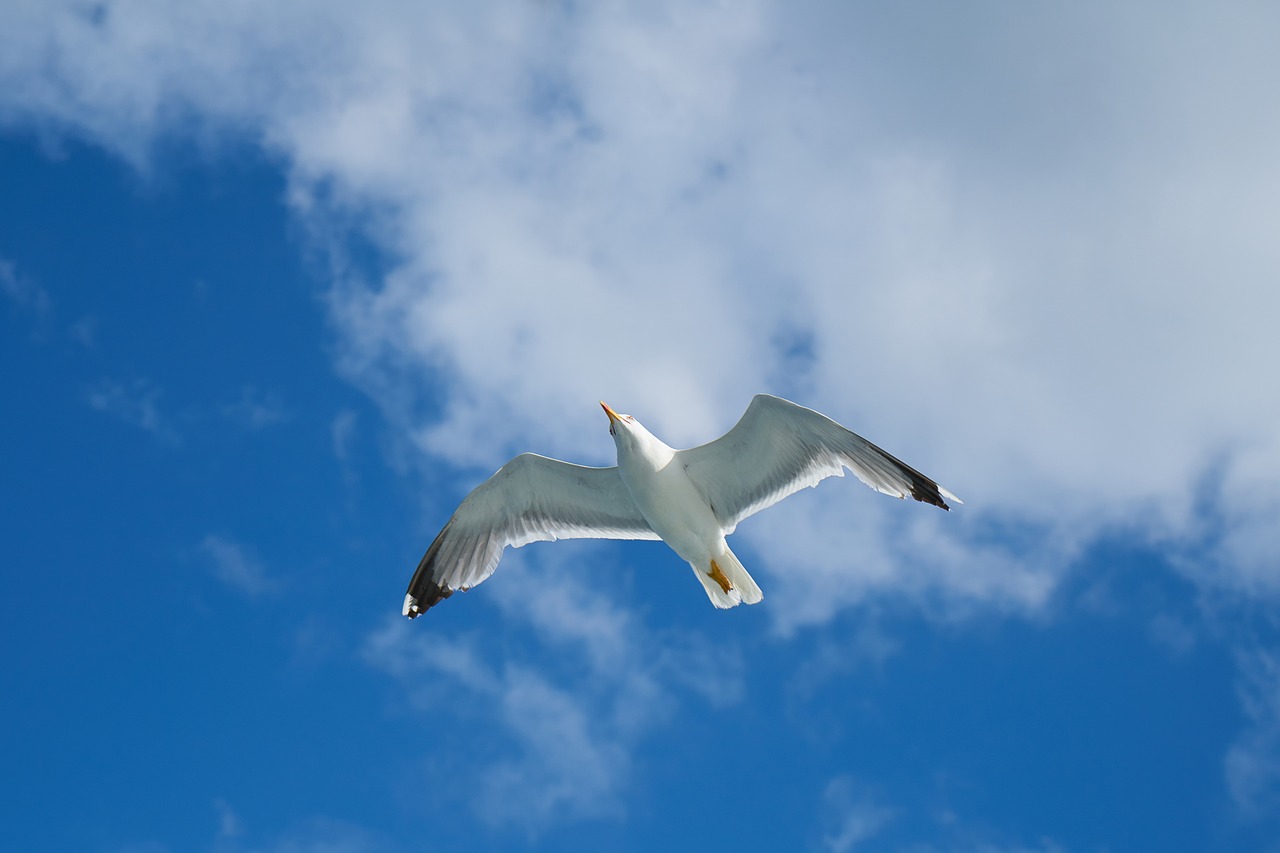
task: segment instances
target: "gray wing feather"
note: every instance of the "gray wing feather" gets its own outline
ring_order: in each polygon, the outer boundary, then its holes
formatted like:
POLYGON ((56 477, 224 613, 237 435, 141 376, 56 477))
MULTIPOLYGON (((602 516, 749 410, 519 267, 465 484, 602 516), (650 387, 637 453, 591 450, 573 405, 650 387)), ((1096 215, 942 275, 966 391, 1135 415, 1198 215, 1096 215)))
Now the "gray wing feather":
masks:
POLYGON ((910 497, 947 510, 946 498, 962 504, 957 497, 924 475, 822 414, 780 398, 762 394, 755 397, 738 423, 720 439, 678 453, 690 478, 708 500, 728 535, 740 521, 806 487, 812 487, 829 476, 843 476, 846 467, 872 489, 901 498, 910 497))
POLYGON ((576 465, 532 454, 516 456, 468 495, 426 551, 409 584, 402 612, 412 619, 457 590, 468 590, 492 575, 506 546, 520 547, 531 542, 573 538, 660 539, 643 518, 615 468, 595 468, 576 465))

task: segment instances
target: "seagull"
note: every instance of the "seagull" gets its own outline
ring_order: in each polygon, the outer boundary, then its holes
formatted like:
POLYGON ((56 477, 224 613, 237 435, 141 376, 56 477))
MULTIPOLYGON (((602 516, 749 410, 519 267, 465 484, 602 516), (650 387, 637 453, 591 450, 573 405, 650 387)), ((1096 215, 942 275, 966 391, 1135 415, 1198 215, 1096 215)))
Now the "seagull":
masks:
POLYGON ((629 415, 617 413, 601 400, 616 447, 617 467, 586 467, 530 453, 517 455, 467 496, 425 552, 409 584, 401 612, 412 620, 458 590, 467 591, 493 574, 505 548, 558 539, 587 538, 663 541, 682 559, 688 562, 715 608, 760 603, 763 593, 725 541, 742 520, 830 476, 843 476, 845 467, 874 490, 900 498, 908 497, 949 511, 947 500, 962 503, 954 494, 878 447, 816 411, 772 395, 756 395, 737 424, 721 438, 684 451, 671 448, 629 415))

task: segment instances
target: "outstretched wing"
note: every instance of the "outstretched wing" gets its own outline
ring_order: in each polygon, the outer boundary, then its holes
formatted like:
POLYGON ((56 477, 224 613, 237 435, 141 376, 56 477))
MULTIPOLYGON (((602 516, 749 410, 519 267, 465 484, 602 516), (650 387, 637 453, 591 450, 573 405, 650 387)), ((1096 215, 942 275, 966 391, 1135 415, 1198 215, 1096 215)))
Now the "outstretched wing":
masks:
POLYGON ((615 468, 590 468, 531 454, 517 456, 470 493, 426 551, 409 584, 402 613, 412 619, 458 590, 467 590, 485 580, 494 571, 506 546, 518 547, 536 541, 574 538, 659 539, 640 513, 615 468))
POLYGON ((946 499, 962 503, 957 497, 924 475, 822 414, 780 398, 762 394, 755 396, 739 422, 725 436, 706 444, 677 453, 689 476, 708 500, 727 534, 733 531, 741 520, 807 487, 811 487, 830 476, 843 476, 846 467, 866 484, 883 493, 902 498, 908 496, 947 510, 946 499))

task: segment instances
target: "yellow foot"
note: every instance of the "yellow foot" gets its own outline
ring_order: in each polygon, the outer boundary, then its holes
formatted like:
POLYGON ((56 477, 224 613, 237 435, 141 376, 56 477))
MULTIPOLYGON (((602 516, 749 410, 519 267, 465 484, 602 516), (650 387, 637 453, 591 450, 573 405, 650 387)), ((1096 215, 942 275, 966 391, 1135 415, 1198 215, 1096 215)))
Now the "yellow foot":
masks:
POLYGON ((714 560, 712 560, 709 575, 722 589, 727 594, 733 586, 714 560))

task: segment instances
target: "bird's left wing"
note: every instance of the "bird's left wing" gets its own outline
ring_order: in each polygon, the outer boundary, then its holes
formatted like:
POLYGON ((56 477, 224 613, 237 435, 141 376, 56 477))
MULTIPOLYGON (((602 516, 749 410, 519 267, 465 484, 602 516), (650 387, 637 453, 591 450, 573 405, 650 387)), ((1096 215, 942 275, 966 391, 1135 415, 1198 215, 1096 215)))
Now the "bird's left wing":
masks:
POLYGON ((402 613, 412 619, 458 590, 467 590, 485 580, 494 571, 506 546, 518 547, 536 541, 575 538, 659 539, 639 512, 616 468, 590 468, 532 454, 516 456, 468 495, 427 550, 410 581, 402 613))
POLYGON ((738 423, 720 439, 676 454, 693 482, 710 504, 728 535, 741 520, 806 487, 812 487, 829 476, 841 476, 848 467, 860 480, 880 492, 902 498, 907 496, 949 510, 946 499, 961 503, 957 497, 924 475, 822 414, 780 398, 762 394, 755 397, 738 423))

